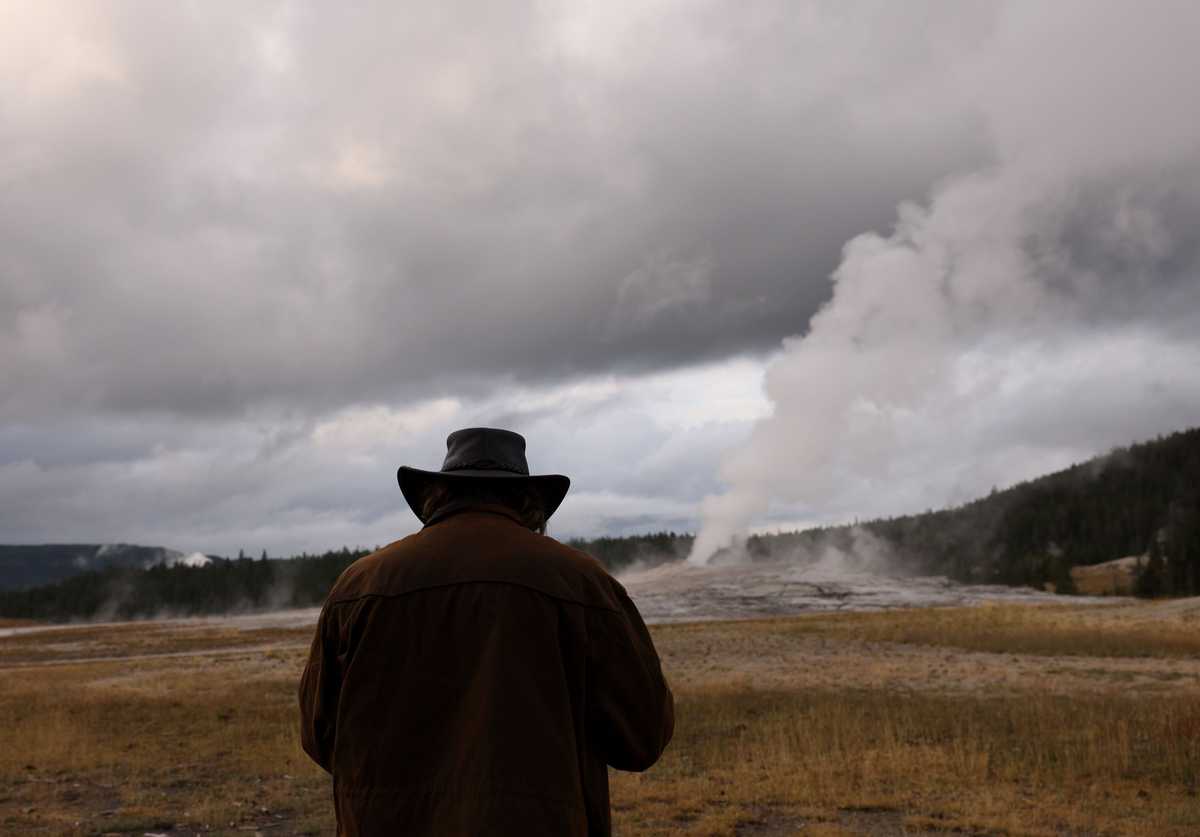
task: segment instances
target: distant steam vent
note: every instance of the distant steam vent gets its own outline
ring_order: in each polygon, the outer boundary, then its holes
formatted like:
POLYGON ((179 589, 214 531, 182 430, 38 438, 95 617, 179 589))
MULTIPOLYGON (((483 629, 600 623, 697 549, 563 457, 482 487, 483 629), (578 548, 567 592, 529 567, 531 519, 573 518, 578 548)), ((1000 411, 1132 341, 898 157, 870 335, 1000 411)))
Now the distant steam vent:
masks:
POLYGON ((113 544, 72 544, 0 545, 0 590, 21 590, 57 582, 85 572, 99 571, 114 567, 143 569, 158 565, 185 564, 189 566, 203 566, 211 560, 207 556, 197 553, 188 554, 164 547, 117 543, 113 544))

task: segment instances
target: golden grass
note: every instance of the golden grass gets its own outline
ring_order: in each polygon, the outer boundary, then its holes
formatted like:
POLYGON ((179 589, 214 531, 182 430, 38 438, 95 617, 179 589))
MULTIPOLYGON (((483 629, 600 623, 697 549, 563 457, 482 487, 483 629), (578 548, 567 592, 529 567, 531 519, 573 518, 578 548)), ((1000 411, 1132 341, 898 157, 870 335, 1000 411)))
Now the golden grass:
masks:
POLYGON ((1140 559, 1132 556, 1094 565, 1075 566, 1070 569, 1070 575, 1078 593, 1085 595, 1106 596, 1132 595, 1135 588, 1140 559))
POLYGON ((835 825, 845 812, 870 812, 879 820, 907 821, 914 826, 1027 834, 1096 833, 1159 835, 1196 833, 1200 826, 1200 804, 1196 797, 1200 766, 1200 707, 1193 696, 1154 699, 1033 696, 962 699, 923 694, 772 691, 715 688, 685 692, 679 696, 679 733, 661 764, 645 776, 615 775, 613 795, 622 832, 641 834, 731 834, 741 825, 778 819, 835 825))
MULTIPOLYGON (((655 627, 653 631, 677 695, 677 737, 658 766, 644 774, 613 774, 614 821, 618 835, 925 834, 1091 835, 1193 835, 1200 831, 1200 663, 1179 658, 1192 611, 1137 607, 1112 609, 1068 608, 910 611, 655 627), (997 633, 1026 650, 996 654, 997 633), (1117 638, 1121 626, 1133 630, 1134 640, 1117 638)), ((302 631, 270 650, 248 644, 223 655, 18 667, 0 665, 0 834, 208 833, 325 834, 333 832, 328 778, 302 755, 296 734, 295 683, 306 652, 302 631)), ((147 640, 124 628, 90 626, 87 642, 159 653, 173 645, 169 631, 147 640)), ((216 651, 224 649, 236 631, 214 631, 206 636, 216 651)), ((191 651, 202 639, 185 631, 177 638, 191 651)), ((64 635, 51 631, 42 640, 61 644, 64 635)), ((36 654, 36 647, 22 640, 20 655, 36 654)))
POLYGON ((295 676, 302 659, 297 652, 282 666, 261 661, 246 673, 226 660, 198 667, 148 665, 151 678, 140 678, 112 663, 5 672, 0 692, 0 715, 11 720, 0 729, 0 833, 141 833, 173 827, 196 831, 232 831, 244 826, 273 827, 272 833, 326 833, 330 830, 328 780, 300 751, 295 714, 295 676))
POLYGON ((1200 657, 1200 622, 1193 618, 1153 619, 1157 603, 1136 603, 1089 608, 1076 605, 985 605, 973 607, 927 608, 795 617, 770 629, 814 633, 848 639, 927 645, 993 653, 1064 656, 1115 657, 1192 658, 1200 657))
POLYGON ((0 640, 0 664, 40 663, 114 657, 129 657, 159 654, 176 654, 217 649, 260 646, 272 644, 307 644, 312 635, 310 629, 264 627, 247 629, 233 629, 216 624, 167 623, 147 621, 116 624, 59 626, 43 632, 20 634, 0 640))

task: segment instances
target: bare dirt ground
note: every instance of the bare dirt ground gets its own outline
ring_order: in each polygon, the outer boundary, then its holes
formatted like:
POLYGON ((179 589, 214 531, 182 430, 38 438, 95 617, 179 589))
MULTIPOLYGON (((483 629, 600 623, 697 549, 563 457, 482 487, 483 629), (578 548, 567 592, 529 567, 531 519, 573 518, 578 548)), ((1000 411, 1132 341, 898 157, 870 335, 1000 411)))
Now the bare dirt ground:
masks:
POLYGON ((696 633, 682 631, 666 632, 658 646, 666 667, 675 672, 675 681, 681 686, 711 686, 738 682, 760 688, 861 689, 985 696, 1030 692, 1068 695, 1081 692, 1119 692, 1200 694, 1200 659, 1107 658, 999 653, 850 639, 767 630, 765 626, 743 623, 719 623, 696 633))
MULTIPOLYGON (((786 560, 760 561, 696 565, 681 560, 621 574, 620 578, 648 623, 685 622, 829 612, 861 612, 920 607, 950 607, 989 603, 1020 604, 1063 603, 1063 598, 1044 591, 1021 587, 959 584, 941 576, 913 576, 850 571, 839 561, 804 564, 786 560)), ((1104 604, 1112 599, 1075 596, 1068 601, 1078 605, 1104 604)))

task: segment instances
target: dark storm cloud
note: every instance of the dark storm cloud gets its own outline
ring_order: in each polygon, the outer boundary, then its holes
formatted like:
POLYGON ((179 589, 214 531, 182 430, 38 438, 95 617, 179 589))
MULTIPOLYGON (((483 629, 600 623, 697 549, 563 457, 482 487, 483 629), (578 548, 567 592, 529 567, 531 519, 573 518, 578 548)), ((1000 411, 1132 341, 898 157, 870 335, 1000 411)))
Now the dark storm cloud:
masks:
POLYGON ((4 66, 0 288, 0 415, 24 421, 65 409, 232 415, 261 404, 319 410, 357 401, 394 401, 421 393, 487 391, 497 374, 531 382, 610 370, 649 370, 772 348, 828 298, 828 275, 846 238, 886 223, 897 200, 924 195, 934 180, 983 159, 987 145, 979 122, 961 100, 927 101, 921 94, 948 61, 987 34, 988 12, 963 6, 916 19, 888 7, 761 6, 750 16, 732 3, 695 9, 654 8, 603 15, 565 6, 439 5, 437 11, 391 6, 206 6, 189 11, 159 4, 82 7, 57 17, 32 10, 8 37, 34 40, 25 59, 49 65, 42 77, 13 62, 4 66))

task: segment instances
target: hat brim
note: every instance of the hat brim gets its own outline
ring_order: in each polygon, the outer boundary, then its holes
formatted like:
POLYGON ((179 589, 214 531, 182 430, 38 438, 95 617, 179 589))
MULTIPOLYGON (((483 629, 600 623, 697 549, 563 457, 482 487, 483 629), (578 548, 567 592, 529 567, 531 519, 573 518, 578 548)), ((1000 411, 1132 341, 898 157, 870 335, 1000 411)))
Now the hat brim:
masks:
POLYGON ((569 490, 570 479, 563 475, 525 475, 499 470, 479 470, 467 469, 447 472, 439 471, 428 471, 407 466, 400 466, 397 472, 397 481, 404 497, 410 508, 422 523, 427 522, 421 511, 427 490, 434 484, 448 484, 482 480, 510 481, 515 480, 527 483, 541 494, 547 520, 557 509, 569 490))

